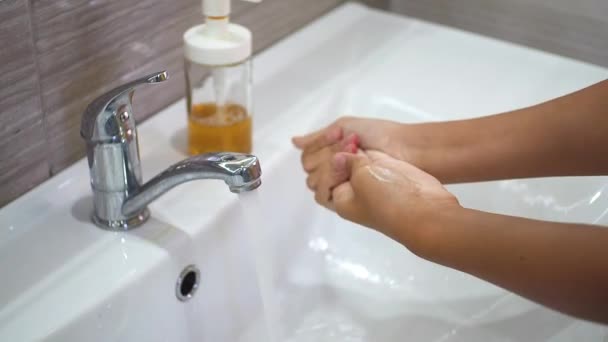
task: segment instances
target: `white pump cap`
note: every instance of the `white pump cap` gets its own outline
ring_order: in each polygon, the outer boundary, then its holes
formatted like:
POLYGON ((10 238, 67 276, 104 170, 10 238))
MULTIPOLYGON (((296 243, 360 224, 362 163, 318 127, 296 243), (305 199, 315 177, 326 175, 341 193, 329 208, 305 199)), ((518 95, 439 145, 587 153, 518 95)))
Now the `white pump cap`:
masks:
MULTIPOLYGON (((203 0, 203 13, 206 17, 206 22, 202 25, 195 26, 186 31, 184 35, 184 43, 185 57, 190 60, 199 64, 209 65, 213 66, 235 64, 243 61, 251 56, 252 50, 252 36, 250 31, 246 28, 242 26, 229 23, 228 17, 230 13, 230 0, 203 0)), ((244 0, 251 2, 259 2, 262 0, 244 0)))

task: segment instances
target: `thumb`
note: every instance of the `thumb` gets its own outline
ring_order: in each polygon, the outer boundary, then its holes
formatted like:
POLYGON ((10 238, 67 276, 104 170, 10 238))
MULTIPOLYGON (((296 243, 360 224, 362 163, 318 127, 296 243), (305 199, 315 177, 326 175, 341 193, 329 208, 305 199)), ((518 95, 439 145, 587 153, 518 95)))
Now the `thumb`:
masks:
POLYGON ((344 152, 339 152, 334 155, 332 162, 333 170, 338 174, 347 175, 346 179, 350 179, 350 177, 355 169, 364 165, 367 164, 367 160, 363 154, 356 154, 344 152))
POLYGON ((332 193, 331 195, 333 208, 337 214, 343 218, 351 221, 355 219, 359 210, 355 192, 351 179, 352 175, 355 170, 368 162, 364 156, 365 155, 341 152, 336 154, 332 160, 334 172, 341 177, 344 182, 332 189, 332 193))
POLYGON ((355 195, 354 190, 350 182, 346 182, 339 185, 332 190, 332 208, 337 214, 343 218, 347 219, 351 219, 352 213, 354 211, 355 201, 355 195))

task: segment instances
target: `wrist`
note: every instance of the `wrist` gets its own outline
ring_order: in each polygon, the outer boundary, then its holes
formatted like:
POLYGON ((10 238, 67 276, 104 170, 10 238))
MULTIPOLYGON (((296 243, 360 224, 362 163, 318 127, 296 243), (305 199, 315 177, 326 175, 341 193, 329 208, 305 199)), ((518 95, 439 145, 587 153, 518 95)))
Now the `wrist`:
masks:
POLYGON ((420 221, 415 228, 410 240, 408 248, 415 254, 424 259, 442 264, 449 252, 450 243, 449 242, 450 236, 449 232, 452 225, 459 221, 459 219, 465 216, 468 210, 456 202, 434 208, 427 213, 420 221))
POLYGON ((479 165, 485 158, 489 143, 484 134, 474 134, 476 124, 468 120, 460 121, 413 124, 403 124, 400 133, 401 139, 399 144, 401 151, 402 160, 409 162, 424 171, 432 175, 444 184, 479 180, 483 179, 483 175, 477 174, 479 167, 474 165, 479 165))
POLYGON ((432 123, 425 123, 421 124, 400 124, 399 131, 399 140, 397 146, 399 146, 399 158, 421 169, 422 170, 435 176, 438 170, 434 165, 441 164, 441 158, 445 155, 444 140, 446 136, 439 131, 438 124, 432 123))

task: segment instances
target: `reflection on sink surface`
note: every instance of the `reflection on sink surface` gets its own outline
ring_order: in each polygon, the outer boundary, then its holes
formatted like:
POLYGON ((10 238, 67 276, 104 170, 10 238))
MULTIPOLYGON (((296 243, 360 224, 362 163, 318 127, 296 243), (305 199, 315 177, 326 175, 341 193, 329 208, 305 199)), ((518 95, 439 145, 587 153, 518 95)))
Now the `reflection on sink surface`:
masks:
MULTIPOLYGON (((263 275, 271 278, 269 292, 277 296, 270 304, 277 306, 273 325, 284 341, 393 341, 400 338, 416 341, 570 341, 576 340, 601 341, 608 335, 605 327, 576 320, 540 306, 474 277, 420 259, 392 240, 371 230, 345 221, 314 203, 312 194, 305 188, 304 175, 299 169, 299 155, 292 150, 267 177, 268 181, 260 192, 262 217, 273 217, 257 228, 270 250, 262 255, 272 266, 272 274, 263 275), (273 198, 290 198, 277 207, 273 198)), ((550 218, 573 221, 606 223, 603 211, 608 205, 608 194, 601 192, 608 179, 604 177, 588 178, 525 180, 458 185, 451 188, 465 206, 498 212, 544 219, 550 218)))

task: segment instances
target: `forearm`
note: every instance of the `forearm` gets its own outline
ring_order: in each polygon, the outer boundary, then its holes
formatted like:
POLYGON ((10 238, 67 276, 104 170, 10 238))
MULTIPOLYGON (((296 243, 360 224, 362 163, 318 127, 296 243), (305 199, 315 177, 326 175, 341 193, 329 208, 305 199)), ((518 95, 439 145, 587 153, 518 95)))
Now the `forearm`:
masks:
POLYGON ((436 177, 444 183, 448 183, 545 176, 586 175, 606 174, 608 170, 608 154, 605 149, 608 144, 608 80, 574 93, 531 107, 507 113, 469 120, 411 125, 403 125, 403 142, 415 164, 436 177))
POLYGON ((433 241, 426 244, 420 255, 430 260, 471 274, 554 309, 585 319, 608 323, 608 230, 592 226, 546 222, 493 214, 467 209, 460 208, 440 213, 430 229, 426 231, 426 241, 433 241))

